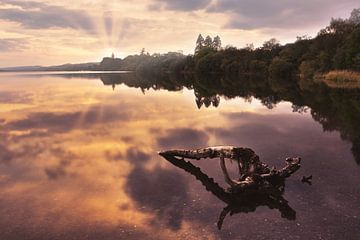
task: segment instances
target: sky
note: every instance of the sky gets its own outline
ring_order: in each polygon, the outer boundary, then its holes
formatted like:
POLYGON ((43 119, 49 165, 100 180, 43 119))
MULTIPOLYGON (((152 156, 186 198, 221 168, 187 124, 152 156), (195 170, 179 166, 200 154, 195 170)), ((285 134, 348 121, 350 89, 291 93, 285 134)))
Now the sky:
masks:
POLYGON ((283 44, 295 41, 297 36, 315 36, 319 30, 327 25, 332 17, 348 18, 352 9, 360 7, 358 0, 299 0, 175 0, 79 0, 75 1, 61 0, 42 1, 0 0, 0 67, 32 65, 52 65, 68 63, 97 62, 114 52, 116 56, 122 58, 128 55, 137 54, 144 48, 150 53, 164 53, 170 51, 181 51, 185 54, 193 53, 195 42, 198 35, 220 36, 224 47, 228 45, 239 47, 243 47, 250 43, 259 46, 265 41, 273 37, 277 38, 283 44))

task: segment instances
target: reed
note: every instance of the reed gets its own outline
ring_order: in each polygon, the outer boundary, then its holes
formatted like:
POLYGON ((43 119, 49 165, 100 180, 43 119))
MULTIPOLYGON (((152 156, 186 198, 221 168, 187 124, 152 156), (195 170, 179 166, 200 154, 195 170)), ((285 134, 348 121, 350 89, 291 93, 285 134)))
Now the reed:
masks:
POLYGON ((328 85, 329 87, 340 88, 360 88, 360 72, 351 71, 347 70, 334 70, 322 75, 321 77, 322 81, 328 85))

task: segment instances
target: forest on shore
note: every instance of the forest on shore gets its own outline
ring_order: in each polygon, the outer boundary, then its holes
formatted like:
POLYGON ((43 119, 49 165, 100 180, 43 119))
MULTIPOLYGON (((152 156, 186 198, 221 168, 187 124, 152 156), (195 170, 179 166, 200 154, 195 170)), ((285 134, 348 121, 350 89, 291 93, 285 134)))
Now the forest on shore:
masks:
POLYGON ((252 43, 243 48, 238 48, 231 46, 222 47, 220 37, 216 36, 213 40, 210 36, 204 37, 200 34, 197 39, 194 54, 186 56, 177 52, 170 52, 166 54, 149 54, 142 50, 140 54, 129 56, 116 62, 107 57, 100 63, 100 70, 129 70, 136 71, 141 74, 154 75, 165 72, 174 73, 217 74, 233 78, 245 75, 260 76, 267 78, 292 78, 297 75, 304 79, 325 78, 329 77, 336 79, 346 78, 360 82, 360 33, 360 8, 352 10, 349 19, 333 18, 328 26, 318 32, 317 36, 313 38, 306 36, 299 36, 294 43, 282 45, 274 38, 264 42, 262 46, 255 48, 252 43))

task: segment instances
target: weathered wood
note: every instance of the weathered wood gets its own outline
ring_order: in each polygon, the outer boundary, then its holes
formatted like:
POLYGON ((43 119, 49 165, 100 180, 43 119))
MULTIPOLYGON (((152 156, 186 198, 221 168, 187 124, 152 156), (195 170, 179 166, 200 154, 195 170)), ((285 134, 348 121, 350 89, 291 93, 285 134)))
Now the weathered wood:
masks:
POLYGON ((271 209, 278 209, 282 217, 291 220, 296 219, 296 212, 290 207, 288 203, 283 197, 285 185, 285 179, 300 168, 300 158, 287 158, 285 167, 280 170, 271 169, 265 164, 261 163, 258 156, 251 149, 245 148, 236 148, 229 146, 224 147, 215 147, 191 150, 173 150, 160 152, 159 154, 171 163, 196 177, 205 187, 209 191, 219 199, 227 204, 220 214, 217 225, 220 230, 224 220, 228 214, 246 213, 253 212, 260 206, 267 206, 271 209), (223 188, 211 178, 202 172, 200 168, 195 166, 190 161, 185 161, 185 158, 199 160, 203 158, 220 158, 220 166, 223 172, 225 180, 231 187, 227 189, 223 188), (226 168, 224 155, 238 162, 239 172, 240 177, 237 181, 230 178, 226 168))
POLYGON ((185 158, 194 160, 220 158, 220 166, 223 172, 225 182, 230 185, 231 191, 242 191, 251 188, 260 188, 266 185, 272 184, 288 177, 299 169, 301 160, 300 158, 286 158, 285 163, 287 164, 282 169, 278 170, 274 168, 270 168, 265 164, 261 162, 259 158, 252 149, 248 148, 235 147, 231 146, 220 146, 216 147, 212 147, 190 150, 171 150, 158 153, 165 158, 172 157, 180 160, 185 158), (237 161, 239 170, 239 179, 231 179, 226 168, 225 159, 229 159, 235 161, 237 161))

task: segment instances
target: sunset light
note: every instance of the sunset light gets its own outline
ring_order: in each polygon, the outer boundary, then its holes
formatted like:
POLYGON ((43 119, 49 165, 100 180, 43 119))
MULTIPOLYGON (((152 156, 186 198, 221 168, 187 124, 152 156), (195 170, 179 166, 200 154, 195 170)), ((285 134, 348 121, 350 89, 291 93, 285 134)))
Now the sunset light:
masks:
POLYGON ((360 240, 360 235, 360 7, 360 0, 66 0, 0 0, 0 240, 360 240))

